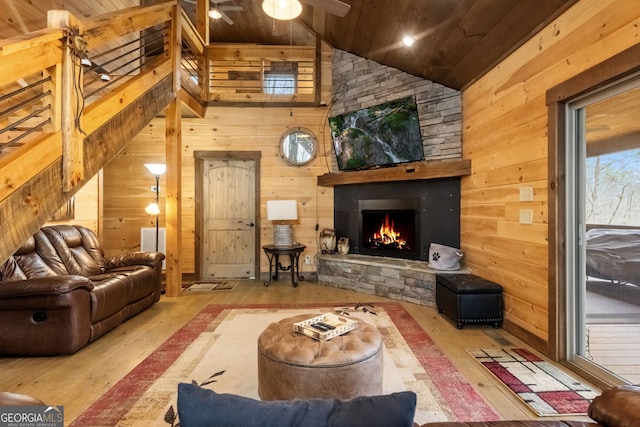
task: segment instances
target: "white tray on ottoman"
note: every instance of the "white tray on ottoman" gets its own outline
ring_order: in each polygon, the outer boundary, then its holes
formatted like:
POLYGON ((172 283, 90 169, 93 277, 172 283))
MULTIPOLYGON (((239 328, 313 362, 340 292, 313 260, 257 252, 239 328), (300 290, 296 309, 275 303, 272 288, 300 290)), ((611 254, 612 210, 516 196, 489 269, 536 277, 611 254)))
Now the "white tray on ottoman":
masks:
POLYGON ((314 317, 298 322, 293 323, 293 331, 301 333, 320 341, 327 341, 337 336, 339 336, 357 328, 358 324, 357 320, 353 320, 331 313, 325 313, 325 314, 314 317), (311 326, 319 322, 330 325, 336 328, 326 331, 321 331, 311 326))

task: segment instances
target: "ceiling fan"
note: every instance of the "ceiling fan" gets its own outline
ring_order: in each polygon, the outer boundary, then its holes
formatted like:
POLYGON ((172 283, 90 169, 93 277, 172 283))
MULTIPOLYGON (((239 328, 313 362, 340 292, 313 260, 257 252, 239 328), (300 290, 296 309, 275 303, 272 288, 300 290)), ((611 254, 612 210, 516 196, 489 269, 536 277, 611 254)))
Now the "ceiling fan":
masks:
MULTIPOLYGON (((234 12, 243 11, 242 6, 229 5, 225 5, 219 6, 219 4, 231 1, 233 0, 209 0, 214 5, 210 7, 208 13, 209 17, 215 20, 222 19, 229 25, 233 25, 234 21, 228 16, 227 12, 234 12)), ((194 4, 197 2, 194 0, 185 0, 183 1, 194 4)))
POLYGON ((339 17, 343 17, 350 11, 351 5, 346 3, 339 0, 300 0, 301 2, 324 10, 328 13, 335 15, 339 17))

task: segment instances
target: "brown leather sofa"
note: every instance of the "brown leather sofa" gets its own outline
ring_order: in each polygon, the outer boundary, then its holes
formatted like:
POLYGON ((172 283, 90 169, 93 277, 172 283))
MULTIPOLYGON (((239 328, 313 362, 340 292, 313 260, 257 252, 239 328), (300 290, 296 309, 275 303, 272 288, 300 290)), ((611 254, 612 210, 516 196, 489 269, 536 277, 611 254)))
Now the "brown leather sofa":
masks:
POLYGON ((0 354, 16 356, 46 356, 73 353, 116 327, 123 322, 157 302, 161 294, 161 275, 163 254, 155 252, 139 252, 111 257, 105 257, 102 245, 94 232, 82 226, 66 225, 42 227, 16 251, 13 256, 0 265, 0 354))
POLYGON ((593 421, 544 420, 510 421, 474 422, 437 422, 424 424, 420 427, 599 427, 640 427, 640 386, 620 386, 610 389, 604 390, 601 395, 595 398, 591 403, 588 410, 588 415, 593 421))

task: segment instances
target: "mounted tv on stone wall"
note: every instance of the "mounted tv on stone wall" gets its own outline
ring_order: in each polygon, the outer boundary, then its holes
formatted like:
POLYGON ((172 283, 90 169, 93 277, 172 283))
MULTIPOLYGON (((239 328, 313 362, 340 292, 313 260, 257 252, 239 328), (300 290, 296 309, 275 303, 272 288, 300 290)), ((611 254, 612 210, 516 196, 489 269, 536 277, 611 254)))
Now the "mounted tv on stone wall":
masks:
POLYGON ((411 96, 368 108, 328 118, 339 170, 355 170, 389 166, 404 163, 425 160, 417 108, 415 97, 411 96))

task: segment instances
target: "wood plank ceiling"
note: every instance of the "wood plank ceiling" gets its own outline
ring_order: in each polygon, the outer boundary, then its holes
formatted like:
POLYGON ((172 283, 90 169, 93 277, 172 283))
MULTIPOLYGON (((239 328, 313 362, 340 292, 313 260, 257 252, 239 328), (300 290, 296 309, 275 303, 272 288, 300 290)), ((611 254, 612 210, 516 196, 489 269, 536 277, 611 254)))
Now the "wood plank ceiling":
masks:
MULTIPOLYGON (((210 42, 292 45, 311 45, 315 43, 314 31, 336 48, 460 90, 472 83, 532 35, 578 0, 344 0, 352 9, 342 18, 326 13, 320 8, 303 3, 303 13, 296 20, 285 22, 272 20, 261 9, 262 0, 215 0, 221 6, 241 6, 243 11, 230 11, 226 14, 234 21, 232 25, 222 20, 210 20, 210 42), (411 48, 403 47, 400 41, 405 34, 414 35, 417 40, 411 48)), ((91 16, 139 4, 140 0, 105 0, 101 1, 71 0, 0 0, 0 38, 11 37, 46 26, 46 10, 60 8, 69 10, 80 16, 91 16)), ((195 3, 183 0, 183 7, 195 22, 195 3)), ((142 3, 154 3, 158 1, 143 0, 142 3)))

